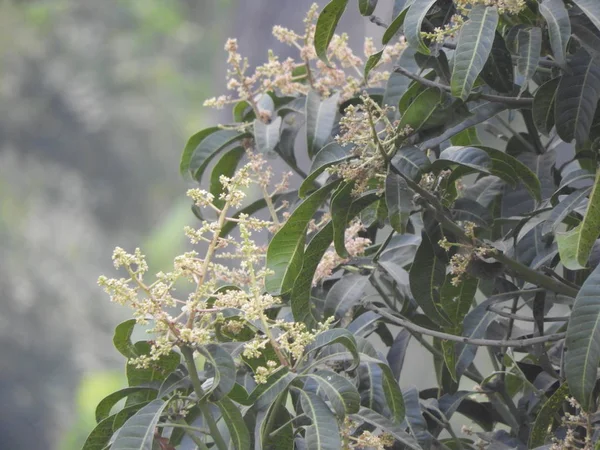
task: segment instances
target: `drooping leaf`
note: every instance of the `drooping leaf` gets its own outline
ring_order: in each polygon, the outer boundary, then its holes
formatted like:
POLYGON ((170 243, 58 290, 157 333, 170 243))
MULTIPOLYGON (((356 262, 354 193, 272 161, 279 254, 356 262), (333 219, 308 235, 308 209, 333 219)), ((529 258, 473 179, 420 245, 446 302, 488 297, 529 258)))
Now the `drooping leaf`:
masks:
POLYGON ((428 170, 431 165, 431 163, 425 152, 414 146, 405 146, 407 147, 402 147, 396 152, 391 161, 391 165, 406 176, 414 181, 418 182, 422 173, 428 170))
POLYGON ((481 5, 475 5, 469 14, 469 20, 462 26, 457 45, 451 83, 452 95, 461 98, 464 102, 469 97, 477 77, 482 70, 492 49, 498 18, 498 13, 496 7, 488 7, 481 5))
POLYGON ((272 153, 279 141, 281 124, 282 124, 282 118, 277 115, 270 123, 266 123, 259 119, 254 119, 253 131, 257 149, 260 153, 267 154, 272 153))
POLYGON ((558 64, 565 67, 566 63, 567 45, 571 35, 571 25, 568 12, 562 0, 545 0, 539 4, 539 11, 547 22, 550 42, 554 58, 558 64))
POLYGON ((360 396, 355 386, 350 381, 334 372, 327 370, 321 370, 305 375, 317 383, 326 395, 335 413, 341 418, 345 417, 346 415, 358 412, 360 405, 360 396))
POLYGON ((314 46, 317 55, 325 64, 330 65, 327 56, 327 50, 339 21, 345 10, 348 2, 348 0, 331 0, 323 9, 319 15, 316 26, 314 37, 314 46))
POLYGON ((326 404, 320 397, 313 393, 300 390, 302 409, 311 421, 311 425, 306 427, 305 440, 308 449, 323 450, 339 450, 342 446, 338 423, 335 416, 326 404))
POLYGON ((306 235, 308 224, 319 207, 325 200, 331 191, 339 184, 341 179, 324 186, 313 193, 301 204, 297 207, 286 222, 279 230, 272 239, 267 250, 266 266, 272 273, 267 276, 265 283, 267 291, 275 295, 279 295, 288 292, 292 287, 295 279, 301 269, 302 265, 306 235))
POLYGON ((409 8, 404 21, 404 29, 405 37, 410 47, 421 53, 430 54, 430 51, 427 45, 422 41, 421 32, 422 23, 429 10, 436 2, 436 0, 415 0, 409 8))
POLYGON ((538 130, 543 134, 548 135, 555 123, 555 114, 554 110, 555 106, 555 100, 558 86, 560 81, 560 77, 556 77, 548 81, 538 88, 534 96, 532 112, 534 122, 538 130))
POLYGON ((416 387, 412 386, 402 391, 406 406, 406 420, 412 433, 417 439, 418 443, 425 448, 430 448, 433 437, 428 430, 428 425, 423 414, 419 397, 419 392, 416 387))
POLYGON ((313 186, 314 180, 329 167, 344 161, 352 157, 351 152, 338 144, 337 142, 331 142, 326 145, 317 153, 312 162, 312 164, 307 176, 301 185, 298 192, 300 197, 304 198, 313 186))
POLYGON ((428 88, 419 94, 402 115, 398 128, 399 132, 408 128, 411 134, 422 128, 435 111, 439 107, 443 97, 442 92, 436 88, 428 88))
POLYGON ((387 403, 385 398, 385 394, 383 390, 383 373, 378 364, 370 362, 365 362, 360 365, 357 371, 358 379, 358 390, 360 394, 360 405, 366 407, 387 416, 387 403))
POLYGON ((517 65, 517 70, 524 78, 521 88, 521 93, 527 89, 528 83, 533 77, 537 69, 540 56, 542 41, 542 35, 540 27, 528 27, 519 30, 517 36, 517 52, 518 56, 517 65))
POLYGON ((308 155, 311 158, 325 146, 331 135, 337 112, 337 105, 339 98, 339 92, 323 100, 317 92, 313 91, 309 91, 306 100, 306 121, 307 141, 308 155))
POLYGON ((207 376, 215 378, 210 388, 205 390, 205 398, 211 395, 213 399, 217 400, 227 395, 231 390, 235 384, 236 370, 235 363, 229 352, 219 345, 215 344, 209 344, 197 348, 198 350, 212 366, 207 372, 207 376))
POLYGON ((578 52, 569 59, 568 66, 570 73, 563 74, 558 85, 555 102, 555 122, 558 135, 566 142, 571 142, 574 138, 578 146, 582 146, 588 138, 593 119, 600 96, 600 65, 597 60, 592 57, 581 47, 578 52))
POLYGON ((569 392, 568 383, 563 383, 544 404, 537 414, 534 424, 531 430, 529 441, 529 448, 536 448, 545 444, 549 434, 549 429, 553 422, 556 414, 559 410, 569 392))
POLYGON ((572 0, 585 14, 598 30, 600 30, 600 4, 594 0, 572 0))
POLYGON ((251 445, 250 434, 238 406, 233 403, 229 398, 225 397, 216 403, 228 429, 230 438, 235 450, 249 450, 251 445))
POLYGON ((416 450, 421 450, 421 448, 412 436, 405 432, 399 424, 395 424, 385 417, 378 413, 370 409, 362 407, 358 413, 352 415, 351 418, 358 421, 365 422, 390 434, 401 443, 410 448, 416 450))
POLYGON ((137 387, 131 387, 122 389, 111 394, 107 396, 97 405, 95 413, 96 419, 98 423, 110 416, 110 413, 113 407, 121 400, 129 396, 130 395, 143 390, 146 391, 150 390, 155 391, 153 388, 144 386, 139 386, 137 387))
POLYGON ((414 194, 409 188, 405 179, 392 171, 389 171, 386 178, 385 185, 385 197, 391 226, 396 231, 400 233, 404 233, 409 219, 414 207, 413 200, 414 194))
POLYGON ((142 408, 134 415, 128 419, 119 431, 114 443, 112 444, 111 449, 116 450, 152 450, 155 428, 163 411, 168 403, 161 399, 157 399, 142 408))
POLYGON ((399 31, 404 23, 405 18, 408 11, 408 9, 404 9, 401 13, 397 15, 388 27, 384 33, 382 39, 382 44, 387 45, 399 31))
POLYGON ((590 192, 590 188, 586 188, 574 191, 559 202, 553 209, 550 215, 544 223, 542 233, 544 235, 555 232, 556 229, 568 215, 585 200, 590 192))
POLYGON ((481 78, 492 88, 499 92, 508 93, 513 90, 514 76, 511 55, 501 34, 496 32, 489 56, 480 74, 481 78))
POLYGON ((587 278, 577 295, 572 311, 567 330, 566 344, 565 372, 570 392, 580 404, 585 411, 589 411, 592 403, 591 398, 596 383, 598 366, 600 362, 600 264, 587 278))
POLYGON ((327 294, 325 301, 325 316, 333 316, 338 320, 344 317, 364 296, 364 292, 369 282, 368 277, 360 274, 350 274, 345 276, 334 285, 327 294))
POLYGON ((219 198, 221 193, 223 192, 223 187, 220 179, 221 175, 230 177, 234 174, 239 162, 245 153, 243 147, 239 146, 227 151, 219 160, 215 165, 211 173, 210 182, 210 193, 215 197, 213 202, 217 207, 222 208, 225 203, 225 200, 219 198))
POLYGON ((562 263, 567 269, 576 270, 586 267, 593 245, 600 234, 600 171, 596 177, 586 212, 582 221, 579 226, 568 232, 564 233, 558 233, 556 236, 562 263))

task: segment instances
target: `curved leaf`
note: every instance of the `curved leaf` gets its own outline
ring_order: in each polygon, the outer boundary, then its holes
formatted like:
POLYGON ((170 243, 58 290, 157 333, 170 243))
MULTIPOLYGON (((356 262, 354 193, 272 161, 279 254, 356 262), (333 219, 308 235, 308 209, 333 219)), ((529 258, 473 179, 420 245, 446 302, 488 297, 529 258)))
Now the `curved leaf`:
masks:
POLYGON ((144 386, 139 386, 137 387, 130 387, 122 389, 111 394, 107 396, 102 400, 99 403, 96 408, 95 414, 96 420, 98 423, 110 416, 110 413, 113 407, 121 400, 127 397, 132 394, 145 390, 157 391, 153 388, 144 386))
POLYGON ((571 24, 569 18, 568 12, 562 0, 545 0, 539 4, 539 10, 545 19, 548 26, 549 38, 554 58, 558 64, 565 67, 566 63, 567 45, 571 35, 571 24))
POLYGON ((542 42, 542 35, 540 27, 527 27, 529 28, 520 29, 517 33, 517 52, 518 56, 517 65, 517 70, 524 78, 521 88, 521 93, 527 89, 528 83, 533 77, 536 71, 540 57, 542 42))
POLYGON ((594 0, 572 0, 585 14, 596 27, 600 31, 600 4, 594 0))
POLYGON ((195 180, 200 180, 207 165, 220 151, 229 145, 249 135, 232 130, 221 129, 217 127, 202 131, 191 137, 185 147, 180 167, 180 171, 184 174, 189 171, 195 180))
POLYGON ((314 38, 314 45, 317 56, 326 64, 329 65, 327 54, 327 50, 339 21, 345 10, 348 2, 348 0, 332 0, 325 6, 319 15, 316 26, 314 38))
POLYGON ((534 122, 538 130, 547 136, 550 132, 555 122, 555 102, 557 90, 560 80, 559 76, 548 81, 539 87, 535 93, 533 101, 532 113, 534 122))
POLYGON ((426 448, 430 448, 433 437, 428 430, 428 425, 422 411, 419 396, 419 392, 416 387, 410 387, 403 390, 402 393, 406 403, 407 411, 407 415, 406 419, 412 433, 420 444, 426 448))
POLYGON ((514 79, 512 59, 511 55, 501 34, 496 32, 489 56, 480 74, 481 78, 492 88, 499 92, 508 93, 513 90, 514 79))
POLYGON ((265 154, 271 154, 279 142, 280 136, 280 130, 282 122, 282 118, 277 115, 270 123, 266 123, 259 119, 255 119, 253 125, 253 132, 258 152, 265 154))
POLYGON ((324 147, 331 135, 338 109, 337 105, 339 98, 339 92, 323 100, 317 92, 313 91, 309 91, 306 100, 306 121, 307 141, 308 155, 311 158, 324 147))
POLYGON ((576 297, 567 329, 566 344, 565 372, 570 391, 585 411, 590 412, 592 394, 596 383, 598 366, 600 362, 600 264, 594 270, 585 281, 576 297))
POLYGON ((293 283, 301 269, 308 223, 329 194, 342 180, 338 180, 324 186, 312 194, 301 204, 297 207, 283 226, 273 237, 267 250, 266 266, 270 272, 265 281, 265 286, 268 292, 278 295, 288 292, 292 288, 293 283))
POLYGON ((557 90, 555 108, 555 122, 558 135, 566 142, 571 142, 574 138, 578 146, 582 146, 588 138, 594 115, 600 95, 600 64, 581 47, 578 52, 569 59, 568 66, 570 73, 565 73, 561 78, 557 90))
POLYGON ((277 396, 287 389, 290 383, 294 380, 295 376, 287 367, 282 367, 268 377, 267 382, 262 384, 258 384, 254 390, 250 394, 248 398, 248 403, 252 405, 258 410, 262 410, 270 406, 277 396))
POLYGON ((329 167, 333 166, 346 160, 352 158, 351 152, 338 144, 337 142, 330 142, 319 151, 314 158, 307 177, 303 181, 298 191, 298 195, 302 198, 304 198, 313 186, 313 184, 319 175, 329 167))
POLYGON ((396 231, 400 233, 404 233, 411 214, 414 208, 413 200, 414 194, 408 187, 407 182, 399 175, 389 170, 386 178, 385 185, 385 197, 391 226, 396 231))
POLYGON ((399 149, 392 158, 391 163, 396 169, 406 176, 414 181, 418 182, 422 173, 428 170, 431 165, 431 163, 426 153, 417 147, 413 146, 407 146, 399 149))
POLYGON ((421 29, 422 23, 429 10, 436 2, 436 0, 415 0, 409 8, 404 21, 404 29, 405 37, 410 47, 421 53, 430 54, 430 51, 423 41, 421 35, 421 29))
POLYGON ((404 9, 401 13, 397 15, 388 27, 384 33, 382 39, 382 44, 387 45, 398 32, 401 28, 404 23, 405 18, 408 11, 408 9, 404 9))
POLYGON ((317 450, 339 450, 342 446, 339 428, 337 420, 329 408, 321 398, 315 394, 301 390, 300 389, 302 409, 312 422, 312 425, 306 427, 305 439, 307 448, 317 450))
POLYGON ((338 320, 343 318, 364 296, 364 292, 369 282, 368 277, 360 274, 350 274, 345 276, 332 287, 327 294, 325 301, 325 316, 333 316, 338 320))
POLYGON ((223 199, 219 198, 221 193, 223 192, 223 187, 220 179, 221 175, 231 177, 235 171, 239 162, 246 152, 243 147, 239 146, 227 151, 219 160, 215 165, 211 173, 210 182, 210 193, 215 197, 213 202, 217 207, 222 208, 225 203, 223 199))
POLYGON ((349 414, 358 412, 360 405, 360 396, 355 386, 345 378, 332 371, 320 370, 305 376, 315 381, 321 388, 327 396, 332 408, 338 416, 342 418, 349 414))
POLYGON ((410 128, 410 133, 414 133, 424 126, 433 113, 439 108, 443 98, 443 94, 438 88, 427 88, 419 94, 403 113, 399 124, 397 128, 401 132, 407 128, 410 128))
POLYGON ((333 225, 333 241, 336 252, 340 257, 347 258, 349 255, 345 246, 345 233, 348 222, 348 217, 350 210, 350 206, 353 201, 353 197, 352 193, 354 188, 354 182, 349 182, 339 186, 335 193, 332 196, 330 208, 332 218, 331 221, 333 225))
POLYGON ((152 450, 152 446, 154 438, 155 428, 163 411, 168 403, 161 399, 158 399, 151 402, 138 411, 137 413, 128 419, 120 430, 114 442, 111 447, 112 450, 152 450))
POLYGON ((567 383, 563 383, 544 404, 537 415, 529 438, 529 448, 535 448, 544 445, 549 434, 549 429, 553 422, 556 414, 562 405, 569 391, 568 385, 567 383))
POLYGON ((406 446, 415 450, 421 450, 421 448, 414 438, 403 430, 402 426, 394 423, 385 417, 370 409, 362 407, 358 413, 352 415, 351 418, 358 421, 365 422, 385 432, 390 433, 393 437, 406 446))
POLYGON ((133 358, 140 356, 137 351, 131 340, 131 336, 136 324, 136 319, 129 319, 116 326, 113 338, 113 345, 121 354, 127 358, 133 358))
POLYGON ((81 450, 105 450, 109 444, 111 439, 116 431, 122 426, 124 422, 141 408, 140 404, 136 404, 122 409, 122 410, 117 413, 103 419, 89 434, 81 450))
POLYGON ((359 8, 361 15, 366 16, 372 15, 377 5, 378 1, 379 0, 358 0, 359 8))
POLYGON ((223 348, 216 344, 206 344, 208 345, 198 347, 198 351, 205 357, 212 367, 207 372, 207 377, 215 377, 210 388, 205 390, 205 398, 212 394, 212 398, 217 400, 227 395, 231 390, 235 384, 236 372, 235 362, 229 353, 223 348))
POLYGON ((305 352, 307 354, 311 352, 317 352, 326 347, 335 344, 340 344, 347 348, 353 358, 354 362, 351 370, 359 365, 360 359, 356 344, 356 340, 353 334, 344 329, 338 328, 334 329, 330 329, 318 334, 313 342, 306 347, 305 352))
POLYGON ((469 14, 469 20, 463 25, 461 29, 455 54, 455 59, 451 81, 452 95, 466 101, 470 94, 477 77, 482 70, 490 54, 494 40, 495 33, 498 22, 498 13, 496 7, 488 7, 481 5, 476 5, 469 14))
POLYGON ((220 400, 216 403, 219 408, 223 419, 229 431, 230 438, 236 450, 249 450, 251 446, 250 435, 238 406, 235 405, 232 401, 225 397, 220 400))

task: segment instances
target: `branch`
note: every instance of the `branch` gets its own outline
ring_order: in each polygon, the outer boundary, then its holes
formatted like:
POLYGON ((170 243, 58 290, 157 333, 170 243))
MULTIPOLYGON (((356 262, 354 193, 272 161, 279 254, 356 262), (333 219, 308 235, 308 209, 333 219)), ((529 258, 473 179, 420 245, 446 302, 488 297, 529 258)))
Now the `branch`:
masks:
MULTIPOLYGON (((467 101, 470 101, 482 99, 492 102, 502 103, 515 108, 531 108, 533 103, 533 98, 525 98, 509 97, 497 95, 481 93, 475 93, 470 95, 467 101)), ((446 92, 451 92, 451 87, 447 85, 429 80, 411 72, 399 66, 395 66, 394 71, 406 76, 411 79, 418 82, 424 86, 440 89, 446 92)))
POLYGON ((384 22, 378 17, 374 15, 371 15, 369 18, 370 21, 376 25, 387 29, 389 25, 384 22))
POLYGON ((415 324, 403 318, 393 315, 378 307, 371 305, 366 305, 367 308, 376 312, 393 323, 415 332, 450 341, 479 346, 494 347, 509 347, 522 348, 537 344, 557 341, 565 338, 566 333, 559 333, 531 338, 521 339, 513 339, 499 340, 472 338, 450 334, 428 329, 415 324))
MULTIPOLYGON (((538 62, 538 66, 546 68, 562 68, 559 64, 554 61, 547 59, 540 59, 538 62)), ((456 44, 448 42, 444 42, 446 43, 443 43, 443 47, 453 50, 457 49, 456 48, 456 44)), ((513 62, 517 62, 519 58, 519 56, 515 55, 511 55, 511 58, 513 62)))
MULTIPOLYGON (((536 320, 534 318, 515 314, 503 311, 500 309, 490 305, 487 309, 503 317, 504 317, 520 321, 533 322, 536 320)), ((568 315, 563 317, 544 317, 544 322, 564 322, 569 320, 568 315)))

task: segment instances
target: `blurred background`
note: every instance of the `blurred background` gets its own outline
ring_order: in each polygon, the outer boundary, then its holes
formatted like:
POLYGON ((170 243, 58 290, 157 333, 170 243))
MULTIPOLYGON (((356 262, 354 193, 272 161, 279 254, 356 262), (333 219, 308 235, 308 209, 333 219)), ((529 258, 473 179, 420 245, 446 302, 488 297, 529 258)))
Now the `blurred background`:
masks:
MULTIPOLYGON (((99 274, 113 275, 110 255, 117 244, 129 250, 141 246, 155 272, 169 267, 173 257, 183 250, 182 227, 195 221, 184 193, 187 186, 178 174, 179 156, 188 136, 205 127, 230 120, 230 114, 201 107, 205 98, 224 93, 225 57, 223 44, 228 36, 240 38, 240 50, 254 65, 265 61, 268 47, 284 57, 291 51, 271 38, 272 25, 278 24, 302 30, 302 20, 311 0, 1 0, 0 9, 0 305, 0 449, 80 449, 94 423, 94 409, 100 398, 124 385, 124 360, 112 347, 113 326, 128 317, 128 310, 111 304, 95 283, 99 274)), ((352 40, 357 53, 362 53, 362 30, 372 25, 359 16, 352 1, 341 28, 352 29, 352 40)), ((377 10, 391 10, 391 0, 377 10)))

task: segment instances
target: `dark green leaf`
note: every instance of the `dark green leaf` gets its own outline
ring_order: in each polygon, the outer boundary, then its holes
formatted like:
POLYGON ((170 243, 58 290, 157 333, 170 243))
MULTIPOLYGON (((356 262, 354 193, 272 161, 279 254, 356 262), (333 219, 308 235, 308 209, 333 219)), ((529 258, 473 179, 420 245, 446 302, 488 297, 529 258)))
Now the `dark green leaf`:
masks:
POLYGON ((269 154, 272 153, 279 141, 281 124, 282 124, 282 118, 277 115, 270 123, 266 123, 259 119, 254 119, 253 130, 254 136, 258 152, 265 154, 269 154))
POLYGON ((498 13, 496 7, 488 7, 481 5, 475 5, 469 13, 469 20, 462 26, 457 45, 451 83, 453 95, 466 101, 470 94, 477 78, 489 56, 493 45, 496 28, 498 21, 498 13))
POLYGON ((114 442, 111 447, 112 450, 152 450, 155 428, 163 411, 168 403, 161 399, 158 399, 151 402, 138 411, 137 413, 128 419, 120 430, 114 442))
MULTIPOLYGON (((173 350, 169 353, 161 356, 157 361, 153 361, 148 368, 138 368, 130 364, 127 365, 126 370, 128 382, 130 387, 144 385, 148 385, 154 382, 161 382, 165 380, 169 374, 176 370, 180 362, 180 355, 173 350)), ((151 347, 149 343, 145 341, 140 341, 135 344, 135 349, 138 355, 149 355, 151 347)), ((141 401, 142 397, 137 394, 129 396, 128 405, 130 401, 141 401)), ((145 392, 143 400, 148 400, 145 392)))
POLYGON ((567 329, 566 346, 565 372, 570 392, 580 404, 584 410, 589 412, 592 405, 591 399, 596 383, 598 366, 600 362, 600 264, 594 270, 585 281, 576 297, 567 329))
POLYGON ((113 345, 122 355, 129 359, 139 356, 131 340, 131 336, 136 324, 136 319, 130 319, 121 323, 115 328, 115 332, 113 338, 113 345))
POLYGON ((270 242, 267 252, 266 265, 268 270, 273 272, 265 279, 266 290, 273 294, 278 295, 288 292, 292 287, 297 275, 301 270, 308 224, 319 207, 325 200, 329 194, 342 180, 339 180, 326 185, 313 193, 301 204, 297 207, 283 226, 275 235, 270 242))
POLYGON ((533 77, 537 69, 540 56, 542 41, 542 36, 541 29, 537 27, 527 27, 529 28, 519 29, 517 36, 517 52, 518 56, 517 65, 517 70, 524 78, 521 88, 521 93, 527 89, 528 83, 533 77))
POLYGON ((421 407, 418 390, 414 387, 411 387, 402 391, 406 406, 406 419, 412 433, 420 444, 426 448, 430 447, 433 436, 428 431, 428 426, 423 414, 421 407))
POLYGON ((191 137, 188 141, 183 151, 180 163, 180 173, 182 176, 186 174, 190 168, 190 165, 192 157, 199 144, 207 137, 212 134, 220 130, 220 127, 213 127, 202 130, 191 137))
POLYGON ((382 382, 383 389, 386 399, 388 408, 390 409, 392 421, 398 424, 402 423, 405 417, 405 408, 402 393, 397 382, 394 377, 390 367, 385 363, 378 363, 379 366, 383 373, 382 382))
POLYGON ((229 431, 230 438, 234 446, 235 450, 249 450, 251 445, 250 435, 238 406, 235 405, 232 401, 225 397, 220 400, 216 403, 226 424, 229 431))
POLYGON ((557 77, 550 80, 538 88, 534 96, 532 112, 534 122, 538 130, 545 135, 549 134, 555 122, 555 100, 560 77, 557 77))
POLYGON ((578 146, 582 146, 588 138, 593 119, 600 96, 600 64, 583 49, 579 49, 579 51, 569 59, 568 66, 570 73, 563 74, 558 85, 555 102, 555 122, 558 135, 566 142, 571 142, 574 138, 578 146))
POLYGON ((244 156, 245 152, 242 147, 235 147, 224 154, 215 165, 211 173, 210 182, 210 193, 215 197, 213 202, 217 207, 222 208, 225 202, 225 201, 219 198, 221 193, 223 192, 223 187, 220 179, 221 175, 231 177, 234 173, 240 160, 244 156))
POLYGON ((503 192, 505 184, 499 177, 491 176, 486 176, 481 178, 471 185, 464 187, 461 193, 462 197, 471 199, 477 202, 484 207, 488 208, 498 196, 503 192))
POLYGON ((417 147, 413 146, 407 146, 399 149, 392 158, 391 163, 396 169, 406 176, 414 181, 418 182, 422 173, 428 170, 431 164, 431 163, 426 153, 417 147))
POLYGON ((217 129, 213 128, 211 133, 206 135, 204 130, 191 137, 186 146, 184 153, 184 158, 187 153, 191 155, 187 163, 183 159, 180 169, 184 174, 188 169, 195 180, 200 180, 204 171, 208 164, 222 149, 235 142, 249 135, 246 133, 241 133, 235 130, 217 129))
POLYGON ((378 0, 358 0, 360 14, 364 16, 368 16, 372 15, 377 5, 378 0))
POLYGON ((306 120, 307 142, 308 154, 310 158, 317 154, 325 145, 331 136, 337 112, 337 105, 339 98, 339 94, 335 94, 328 98, 322 100, 319 94, 314 91, 310 91, 307 96, 306 103, 306 120))
POLYGON ((332 0, 325 6, 319 15, 316 26, 314 38, 314 45, 317 56, 326 64, 330 65, 327 56, 327 50, 339 21, 345 10, 348 2, 348 0, 332 0))
POLYGON ((349 255, 345 246, 345 233, 348 222, 348 216, 350 212, 350 207, 353 201, 353 196, 354 182, 350 182, 341 184, 332 196, 330 208, 332 219, 334 239, 333 240, 336 253, 343 258, 347 258, 349 255))
POLYGON ((409 9, 406 9, 397 15, 389 26, 384 33, 382 39, 382 44, 387 45, 393 38, 398 32, 404 23, 405 17, 409 9))
POLYGON ((380 414, 367 408, 362 407, 357 414, 353 414, 351 418, 358 421, 365 422, 383 431, 391 434, 398 441, 408 447, 417 450, 421 450, 421 448, 415 440, 414 438, 404 431, 401 425, 394 423, 380 414))
POLYGON ((315 394, 300 390, 302 410, 308 416, 312 423, 311 425, 306 427, 305 440, 308 449, 323 450, 338 450, 342 448, 339 427, 336 418, 329 408, 321 398, 315 394))
POLYGON ((386 176, 385 189, 385 196, 390 222, 393 229, 399 233, 404 233, 411 214, 414 208, 413 200, 414 194, 408 187, 407 182, 399 175, 390 170, 386 176))
POLYGON ((448 279, 442 288, 441 295, 441 301, 442 307, 456 328, 460 328, 466 315, 469 311, 473 303, 474 298, 477 291, 479 280, 473 277, 466 277, 459 285, 455 287, 448 279))
POLYGON ((145 390, 146 391, 150 390, 155 392, 156 390, 152 388, 148 387, 141 386, 139 387, 131 387, 122 389, 111 394, 107 396, 97 405, 95 413, 96 419, 98 423, 110 416, 110 413, 113 407, 121 400, 125 398, 134 393, 145 390))
POLYGON ((118 413, 110 416, 102 420, 92 431, 87 438, 81 450, 105 450, 114 434, 123 423, 125 421, 140 409, 140 405, 135 405, 125 408, 118 413), (124 419, 115 420, 119 417, 124 419))
POLYGON ((329 316, 333 315, 337 320, 341 319, 354 307, 355 307, 364 296, 364 292, 369 282, 368 277, 360 274, 350 274, 345 276, 334 285, 327 294, 325 301, 325 315, 329 316))
MULTIPOLYGON (((393 72, 390 76, 387 82, 384 95, 383 102, 386 105, 392 106, 396 108, 400 99, 406 91, 412 80, 409 78, 397 72, 393 72)), ((401 66, 413 73, 419 72, 419 67, 415 60, 415 49, 412 47, 406 47, 402 52, 396 61, 395 65, 401 66)))
POLYGON ((236 369, 234 361, 230 354, 223 348, 216 344, 206 344, 208 345, 198 347, 198 351, 204 356, 211 366, 210 370, 207 370, 207 376, 215 378, 210 389, 205 390, 205 398, 211 395, 213 399, 217 400, 227 395, 235 385, 236 369))
POLYGON ((400 132, 409 127, 411 134, 417 131, 426 124, 427 120, 430 118, 437 108, 439 108, 443 98, 442 92, 436 88, 428 88, 419 94, 402 115, 398 128, 400 132))
POLYGON ((428 11, 436 2, 436 0, 415 0, 409 8, 404 21, 404 31, 406 39, 410 47, 421 53, 430 54, 430 51, 427 45, 422 41, 421 32, 422 23, 428 11))
POLYGON ((367 337, 379 329, 383 328, 385 325, 380 321, 382 320, 381 316, 373 311, 367 311, 356 318, 345 328, 355 335, 363 337, 367 337))
POLYGON ((498 92, 509 93, 513 90, 514 79, 513 71, 513 67, 511 55, 501 34, 496 32, 491 50, 488 58, 481 72, 480 76, 487 84, 498 92))
POLYGON ((332 408, 339 417, 342 418, 349 414, 358 412, 360 405, 360 396, 355 386, 345 378, 332 371, 320 370, 305 376, 317 383, 327 396, 332 408))
POLYGON ((572 0, 585 14, 596 27, 600 31, 600 4, 595 0, 572 0))
POLYGON ((387 357, 387 361, 396 380, 398 381, 402 372, 403 365, 407 350, 412 334, 407 330, 403 328, 396 336, 393 343, 388 352, 387 357))
POLYGON ((335 344, 342 344, 351 354, 354 360, 353 369, 358 365, 360 360, 356 344, 356 340, 353 334, 344 329, 337 328, 333 329, 327 330, 317 335, 314 341, 306 347, 305 352, 307 353, 312 352, 316 352, 328 346, 335 344))
POLYGON ((550 43, 553 53, 554 58, 558 64, 565 67, 566 63, 567 45, 571 35, 571 24, 569 18, 568 12, 562 0, 545 0, 538 5, 540 12, 546 21, 548 28, 550 43))
POLYGON ((286 366, 278 370, 269 376, 266 383, 257 385, 255 389, 249 395, 248 402, 260 411, 270 406, 277 396, 287 389, 290 383, 294 380, 295 376, 286 366))
POLYGON ((319 175, 329 167, 344 161, 352 157, 351 152, 338 144, 337 142, 331 142, 326 145, 317 153, 312 162, 312 164, 307 177, 302 183, 298 192, 300 197, 304 198, 307 194, 314 186, 314 182, 319 175))
POLYGON ((534 425, 531 430, 529 441, 529 448, 535 448, 546 444, 546 441, 549 436, 549 430, 554 420, 555 415, 558 412, 569 392, 567 383, 563 383, 544 404, 537 414, 534 425))

